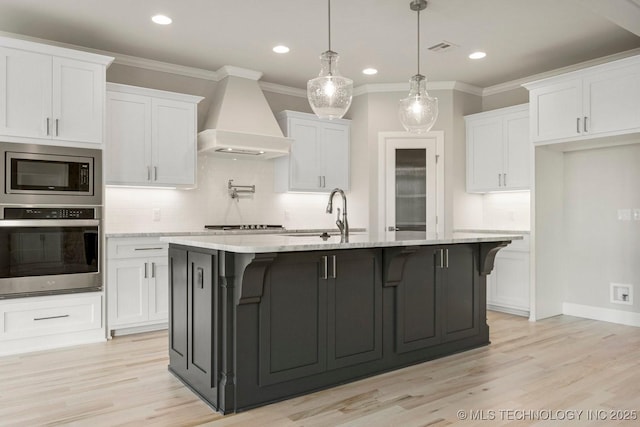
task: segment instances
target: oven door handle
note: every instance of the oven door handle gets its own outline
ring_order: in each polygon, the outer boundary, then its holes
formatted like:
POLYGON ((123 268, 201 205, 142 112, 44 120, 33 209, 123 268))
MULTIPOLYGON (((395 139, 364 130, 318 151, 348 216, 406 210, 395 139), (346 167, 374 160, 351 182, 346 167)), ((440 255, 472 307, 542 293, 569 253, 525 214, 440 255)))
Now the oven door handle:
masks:
POLYGON ((83 227, 100 226, 100 220, 86 219, 87 220, 67 219, 49 219, 41 220, 21 219, 13 220, 0 220, 0 227, 83 227))

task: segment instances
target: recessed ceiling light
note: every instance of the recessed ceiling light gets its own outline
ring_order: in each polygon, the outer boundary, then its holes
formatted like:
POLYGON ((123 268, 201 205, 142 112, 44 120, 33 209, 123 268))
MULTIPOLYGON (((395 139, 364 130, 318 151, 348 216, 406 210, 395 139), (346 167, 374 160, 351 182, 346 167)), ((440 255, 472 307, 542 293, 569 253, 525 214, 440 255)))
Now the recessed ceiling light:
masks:
POLYGON ((378 70, 374 68, 365 68, 362 72, 363 74, 368 75, 374 75, 378 73, 378 70))
POLYGON ((172 19, 168 16, 162 15, 158 14, 160 15, 156 15, 151 18, 154 23, 161 25, 168 25, 172 23, 172 19))
POLYGON ((485 57, 486 57, 486 53, 481 51, 478 51, 471 53, 469 56, 470 59, 481 59, 485 57))
POLYGON ((272 48, 273 52, 281 54, 287 53, 291 50, 286 46, 282 45, 279 45, 272 48))

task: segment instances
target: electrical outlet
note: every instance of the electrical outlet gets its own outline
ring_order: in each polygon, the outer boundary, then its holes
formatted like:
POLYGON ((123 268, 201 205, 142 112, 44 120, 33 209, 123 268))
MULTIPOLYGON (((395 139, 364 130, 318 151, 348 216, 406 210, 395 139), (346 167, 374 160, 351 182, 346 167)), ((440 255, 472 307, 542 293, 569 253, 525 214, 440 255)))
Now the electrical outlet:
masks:
POLYGON ((633 305, 633 286, 630 284, 626 284, 610 283, 610 302, 613 303, 618 304, 633 305))
POLYGON ((156 222, 160 221, 161 217, 161 212, 160 208, 154 208, 152 211, 152 219, 155 223, 156 222))

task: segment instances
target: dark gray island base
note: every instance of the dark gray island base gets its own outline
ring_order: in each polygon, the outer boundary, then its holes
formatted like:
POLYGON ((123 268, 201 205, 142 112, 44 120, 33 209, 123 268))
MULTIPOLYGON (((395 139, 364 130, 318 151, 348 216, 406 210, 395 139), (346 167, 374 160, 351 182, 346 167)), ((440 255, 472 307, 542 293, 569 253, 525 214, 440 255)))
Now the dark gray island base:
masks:
POLYGON ((223 413, 240 411, 488 344, 489 330, 486 320, 486 275, 492 270, 495 253, 511 241, 503 235, 503 240, 464 243, 335 248, 341 245, 328 245, 326 250, 280 249, 273 252, 241 253, 220 243, 226 250, 170 242, 169 259, 170 275, 169 370, 215 409, 223 413))

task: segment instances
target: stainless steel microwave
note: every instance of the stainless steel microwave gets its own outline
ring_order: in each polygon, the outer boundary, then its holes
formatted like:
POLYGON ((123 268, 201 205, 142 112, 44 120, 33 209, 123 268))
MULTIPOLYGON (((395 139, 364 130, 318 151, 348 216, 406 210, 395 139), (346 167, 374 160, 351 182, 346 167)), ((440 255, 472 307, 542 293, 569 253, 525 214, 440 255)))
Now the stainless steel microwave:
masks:
POLYGON ((0 152, 4 161, 5 169, 2 194, 0 192, 0 205, 28 205, 93 206, 102 205, 102 155, 101 150, 29 144, 19 144, 0 142, 0 152))

